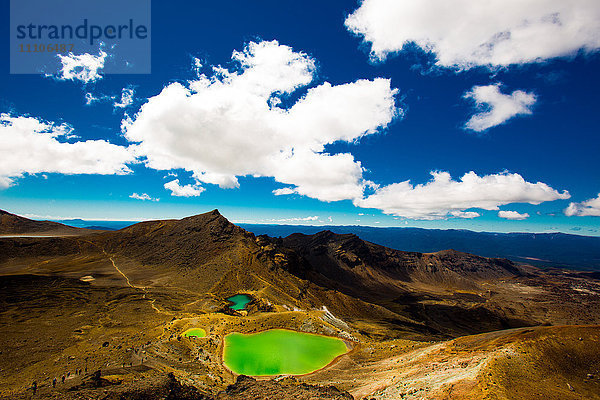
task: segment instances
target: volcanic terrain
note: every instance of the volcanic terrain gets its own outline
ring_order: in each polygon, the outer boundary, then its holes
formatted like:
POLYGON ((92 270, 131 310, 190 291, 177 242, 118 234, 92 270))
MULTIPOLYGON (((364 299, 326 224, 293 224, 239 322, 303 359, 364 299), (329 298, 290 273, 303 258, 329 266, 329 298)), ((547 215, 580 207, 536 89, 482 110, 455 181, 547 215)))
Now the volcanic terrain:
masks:
POLYGON ((352 234, 339 235, 326 231, 312 235, 294 234, 284 238, 258 237, 233 224, 216 211, 182 219, 144 222, 116 231, 91 231, 49 222, 32 221, 0 210, 0 399, 31 399, 35 381, 36 397, 58 399, 512 399, 600 399, 600 279, 589 273, 535 267, 448 250, 435 253, 402 252, 367 242, 352 234), (321 370, 302 376, 251 377, 237 376, 223 365, 223 337, 230 332, 251 333, 273 328, 282 328, 337 337, 345 341, 349 351, 321 370), (232 311, 226 299, 235 294, 247 294, 253 299, 244 311, 232 311), (208 334, 203 338, 184 337, 182 333, 192 327, 202 327, 208 334))

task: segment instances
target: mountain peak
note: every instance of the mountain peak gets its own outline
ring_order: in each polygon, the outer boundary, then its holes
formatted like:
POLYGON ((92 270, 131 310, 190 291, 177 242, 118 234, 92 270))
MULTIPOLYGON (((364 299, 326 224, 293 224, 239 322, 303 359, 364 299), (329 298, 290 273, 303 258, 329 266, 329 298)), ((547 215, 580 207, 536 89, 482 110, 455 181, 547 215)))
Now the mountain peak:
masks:
POLYGON ((226 254, 233 249, 246 244, 254 244, 254 236, 250 233, 232 223, 215 209, 208 212, 179 219, 145 221, 105 235, 107 252, 121 253, 139 260, 145 264, 157 266, 171 266, 181 268, 196 268, 219 254, 226 254))
POLYGON ((199 225, 204 225, 211 224, 216 222, 224 224, 230 224, 232 223, 217 210, 219 209, 214 209, 214 210, 200 214, 195 215, 183 218, 177 222, 180 224, 199 225))

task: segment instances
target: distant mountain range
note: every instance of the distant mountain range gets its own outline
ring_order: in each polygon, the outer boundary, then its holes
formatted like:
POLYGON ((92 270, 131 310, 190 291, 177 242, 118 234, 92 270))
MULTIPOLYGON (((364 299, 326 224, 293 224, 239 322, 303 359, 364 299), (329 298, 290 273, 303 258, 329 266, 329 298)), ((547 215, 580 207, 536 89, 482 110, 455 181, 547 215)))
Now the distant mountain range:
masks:
POLYGON ((63 220, 53 220, 56 222, 71 226, 80 228, 84 228, 96 230, 118 230, 132 225, 138 222, 134 221, 118 221, 96 220, 70 219, 63 220))
MULTIPOLYGON (((313 234, 327 230, 341 234, 355 234, 364 240, 398 250, 427 253, 450 249, 490 257, 506 258, 513 261, 538 266, 600 271, 600 237, 585 236, 561 233, 509 233, 477 232, 466 230, 448 230, 392 227, 384 228, 361 226, 316 226, 294 225, 237 224, 245 229, 257 235, 264 234, 273 237, 286 237, 294 233, 313 234)), ((95 230, 118 230, 133 225, 136 221, 116 221, 69 219, 54 221, 70 226, 95 230)))
POLYGON ((500 257, 523 263, 540 266, 587 270, 600 270, 600 237, 592 237, 559 233, 499 233, 477 232, 466 230, 446 230, 411 228, 382 228, 359 226, 315 226, 239 224, 243 228, 257 235, 265 234, 272 237, 286 237, 294 233, 312 234, 325 230, 341 234, 352 233, 364 240, 398 250, 428 253, 449 249, 490 257, 500 257))

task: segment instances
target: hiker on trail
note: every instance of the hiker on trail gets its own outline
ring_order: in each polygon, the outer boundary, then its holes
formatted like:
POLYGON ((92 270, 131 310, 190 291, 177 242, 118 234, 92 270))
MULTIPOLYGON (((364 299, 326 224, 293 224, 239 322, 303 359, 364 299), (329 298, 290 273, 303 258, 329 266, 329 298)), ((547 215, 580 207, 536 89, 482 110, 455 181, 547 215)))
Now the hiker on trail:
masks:
POLYGON ((34 395, 36 394, 37 390, 37 381, 34 381, 32 386, 33 394, 34 395))
POLYGON ((65 381, 65 377, 63 374, 62 378, 62 382, 64 385, 65 381))
POLYGON ((56 386, 57 382, 56 377, 55 379, 54 377, 52 383, 54 389, 56 386))

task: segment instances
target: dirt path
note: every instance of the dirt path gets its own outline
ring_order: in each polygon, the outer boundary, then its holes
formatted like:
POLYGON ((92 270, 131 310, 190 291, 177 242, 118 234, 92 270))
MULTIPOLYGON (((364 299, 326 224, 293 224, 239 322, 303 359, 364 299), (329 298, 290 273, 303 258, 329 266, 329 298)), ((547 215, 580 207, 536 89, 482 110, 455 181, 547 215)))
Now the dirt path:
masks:
POLYGON ((150 298, 148 295, 148 287, 144 286, 133 285, 130 280, 128 276, 119 268, 112 257, 107 254, 104 250, 102 250, 104 254, 108 257, 116 271, 125 279, 128 286, 134 289, 144 291, 143 298, 149 300, 151 307, 158 313, 169 315, 173 315, 173 314, 160 309, 155 305, 156 299, 150 298))
POLYGON ((126 274, 122 272, 116 264, 113 258, 109 256, 109 260, 110 260, 113 266, 118 273, 123 276, 126 281, 127 285, 132 288, 136 289, 140 289, 144 290, 146 289, 145 287, 135 286, 132 284, 126 274))

